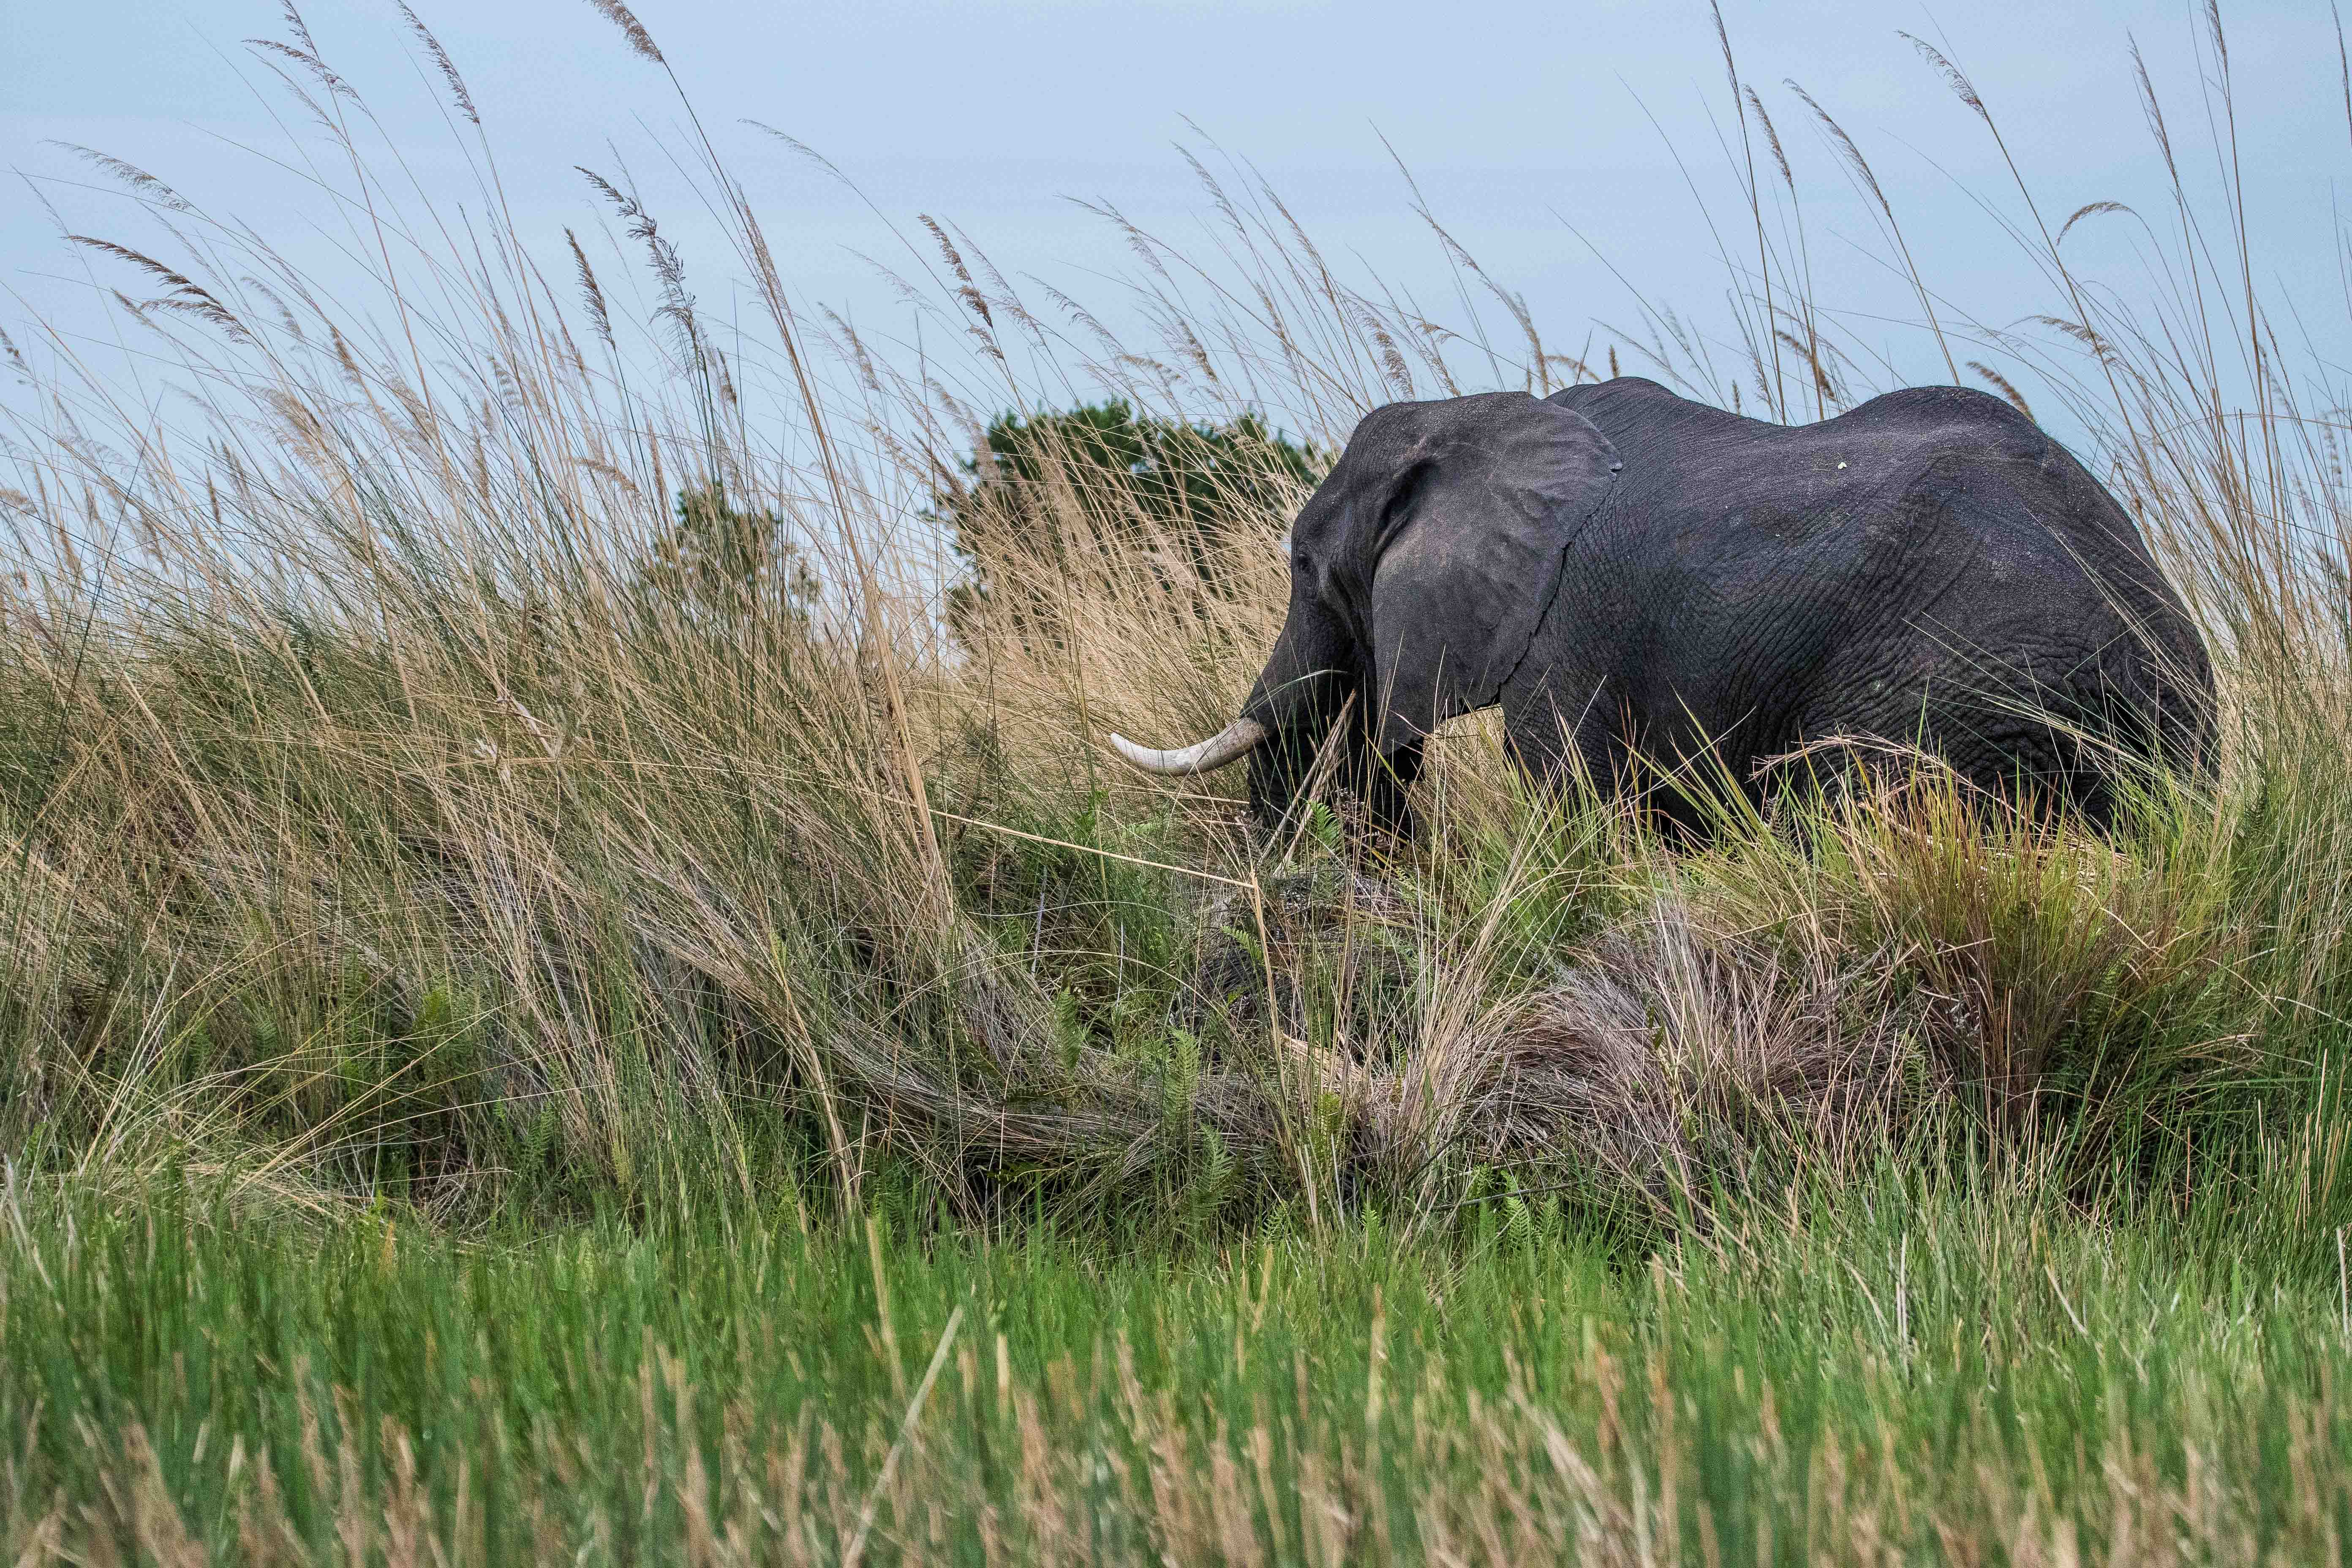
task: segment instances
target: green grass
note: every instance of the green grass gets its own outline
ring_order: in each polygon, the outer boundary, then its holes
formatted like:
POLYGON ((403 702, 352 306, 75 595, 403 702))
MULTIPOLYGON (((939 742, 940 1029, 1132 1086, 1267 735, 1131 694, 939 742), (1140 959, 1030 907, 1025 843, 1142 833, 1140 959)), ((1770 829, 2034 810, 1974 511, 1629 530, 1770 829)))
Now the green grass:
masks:
POLYGON ((2213 1207, 2163 1222, 2103 1223, 2020 1184, 1889 1165, 1842 1190, 1790 1198, 1793 1212, 1737 1215, 1647 1256, 1527 1208, 1487 1207, 1446 1247, 1399 1245, 1371 1218, 1315 1242, 1276 1227, 1218 1249, 1110 1248, 1034 1230, 987 1246, 965 1235, 812 1222, 791 1207, 486 1236, 466 1245, 410 1222, 361 1219, 319 1227, 220 1226, 185 1189, 154 1191, 139 1205, 14 1206, 0 1269, 0 1427, 12 1435, 0 1505, 11 1555, 47 1543, 116 1560, 496 1562, 836 1562, 872 1510, 867 1562, 1906 1561, 2332 1561, 2352 1522, 2351 1336, 2334 1246, 2213 1207))

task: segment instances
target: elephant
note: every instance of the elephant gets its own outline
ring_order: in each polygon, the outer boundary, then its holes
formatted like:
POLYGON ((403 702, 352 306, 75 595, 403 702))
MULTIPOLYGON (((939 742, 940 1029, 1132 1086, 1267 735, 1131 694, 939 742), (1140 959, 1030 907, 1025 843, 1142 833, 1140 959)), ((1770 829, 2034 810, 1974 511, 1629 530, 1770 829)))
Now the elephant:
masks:
MULTIPOLYGON (((1895 755, 1937 754, 1986 798, 2042 800, 2111 833, 2135 772, 2210 768, 2216 727, 2212 664, 2196 625, 2128 514, 2070 453, 2009 402, 1958 385, 1900 389, 1812 425, 1775 425, 1686 399, 1648 379, 1627 376, 1538 396, 1510 391, 1385 405, 1364 416, 1290 530, 1287 618, 1239 715, 1221 734, 1192 747, 1158 752, 1113 735, 1118 752, 1151 773, 1197 773, 1249 757, 1251 808, 1262 825, 1277 825, 1294 805, 1333 726, 1346 718, 1338 772, 1378 826, 1411 836, 1407 795, 1432 732, 1452 717, 1499 704, 1508 754, 1530 776, 1631 795, 1685 830, 1704 834, 1708 816, 1692 771, 1730 777, 1758 805, 1800 770, 1773 764, 1815 742, 1891 742, 1895 755)), ((1836 778, 1864 752, 1822 744, 1805 755, 1845 758, 1836 778)))

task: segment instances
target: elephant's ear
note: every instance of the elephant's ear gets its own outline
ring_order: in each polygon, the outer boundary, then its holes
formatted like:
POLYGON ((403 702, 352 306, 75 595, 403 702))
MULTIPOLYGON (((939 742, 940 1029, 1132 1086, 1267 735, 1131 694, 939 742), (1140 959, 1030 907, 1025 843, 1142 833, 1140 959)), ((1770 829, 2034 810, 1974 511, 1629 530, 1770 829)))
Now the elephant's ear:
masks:
POLYGON ((1559 587, 1569 545, 1599 507, 1622 463, 1596 426, 1572 410, 1509 392, 1420 406, 1446 413, 1423 432, 1400 473, 1371 593, 1372 700, 1382 703, 1381 748, 1386 752, 1418 740, 1452 717, 1492 704, 1521 662, 1559 587))

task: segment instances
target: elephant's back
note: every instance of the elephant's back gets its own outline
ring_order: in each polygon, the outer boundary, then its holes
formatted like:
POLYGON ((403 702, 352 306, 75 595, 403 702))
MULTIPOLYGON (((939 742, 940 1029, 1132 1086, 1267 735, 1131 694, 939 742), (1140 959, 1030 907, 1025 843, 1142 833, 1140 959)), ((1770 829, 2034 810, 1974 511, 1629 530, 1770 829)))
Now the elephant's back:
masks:
POLYGON ((1592 420, 1614 444, 1640 448, 1654 441, 1669 445, 1696 437, 1864 445, 1889 450, 1908 447, 1988 447, 2020 455, 2035 455, 2055 443, 2024 414, 2007 402, 1971 388, 1954 385, 1916 386, 1883 394, 1830 417, 1808 424, 1776 424, 1689 399, 1646 377, 1621 376, 1608 381, 1573 385, 1550 395, 1548 400, 1592 420))
POLYGON ((1692 402, 1646 380, 1630 377, 1566 390, 1552 399, 1594 421, 1624 461, 1596 522, 1618 555, 1675 589, 1706 599, 1796 594, 1811 584, 1847 602, 1860 590, 1893 606, 1954 591, 1962 579, 1980 574, 1989 587, 2079 596, 2094 578, 2126 588, 2137 607, 2186 621, 2132 519, 2066 449, 2004 401, 1960 386, 1916 387, 1884 395, 1833 418, 1805 426, 1772 425, 1692 402))
POLYGON ((1689 715, 1717 731, 1737 725, 1768 749, 1866 692, 1914 704, 1931 674, 1997 667, 2036 679, 2073 670, 2102 686, 2211 685, 2203 643, 2127 514, 2065 449, 2005 403, 1959 387, 1916 388, 1885 395, 1816 426, 1778 426, 1693 404, 1653 384, 1628 379, 1563 394, 1558 400, 1592 419, 1625 460, 1608 501, 1576 552, 1618 615, 1603 648, 1610 681, 1637 709, 1689 715))
POLYGON ((1834 417, 1809 425, 1777 425, 1696 403, 1642 377, 1622 377, 1562 390, 1549 400, 1591 419, 1624 460, 1610 505, 1618 514, 1647 519, 1664 534, 1680 534, 1715 523, 1759 526, 1792 544, 1822 540, 1845 528, 1860 531, 1888 517, 1928 470, 2025 465, 2040 470, 2080 469, 2061 447, 2007 403, 1964 387, 1913 387, 1881 395, 1834 417))

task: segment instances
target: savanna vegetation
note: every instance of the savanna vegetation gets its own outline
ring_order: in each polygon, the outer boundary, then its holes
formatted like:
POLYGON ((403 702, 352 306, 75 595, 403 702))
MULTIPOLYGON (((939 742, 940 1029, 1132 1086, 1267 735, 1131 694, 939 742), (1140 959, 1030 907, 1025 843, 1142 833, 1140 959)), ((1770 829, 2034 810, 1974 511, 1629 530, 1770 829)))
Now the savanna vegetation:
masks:
MULTIPOLYGON (((1605 350, 1567 353, 1440 228, 1465 313, 1442 323, 1319 249, 1271 188, 1201 165, 1213 237, 1186 251, 1130 227, 1148 339, 1118 337, 1083 301, 1003 277, 963 234, 926 217, 913 297, 969 349, 917 369, 791 289, 753 205, 692 120, 678 154, 762 320, 707 328, 682 254, 625 178, 590 176, 614 225, 542 257, 501 226, 495 118, 421 23, 414 31, 479 174, 470 230, 405 184, 362 95, 294 16, 261 54, 344 172, 320 196, 380 270, 330 297, 258 235, 151 173, 92 153, 131 202, 121 237, 71 237, 121 284, 124 329, 191 394, 145 411, 59 331, 0 343, 16 374, 0 632, 0 1553, 14 1563, 1492 1562, 2273 1563, 2337 1560, 2352 1523, 2352 1182, 2342 1089, 2352 1038, 2352 538, 2328 356, 2342 323, 2264 297, 2243 225, 2181 174, 2192 118, 2230 165, 2237 98, 2219 12, 2186 107, 2138 77, 2174 210, 2043 210, 2028 178, 1986 196, 2050 287, 2040 319, 1983 323, 1922 275, 1863 148, 1801 92, 1778 111, 1725 60, 1743 213, 1723 225, 1729 302, 1704 331, 1657 302, 1605 350), (1929 766, 1762 817, 1727 791, 1707 843, 1671 842, 1614 803, 1529 795, 1475 722, 1434 745, 1419 842, 1370 844, 1334 798, 1272 837, 1245 826, 1233 780, 1150 781, 1105 762, 1103 735, 1194 736, 1228 719, 1281 616, 1286 519, 1362 412, 1383 402, 1633 371, 1792 421, 1849 407, 1893 377, 1816 280, 1807 179, 1851 180, 1920 306, 1914 344, 1934 368, 2036 404, 2133 510, 2205 626, 2225 675, 2218 774, 2147 781, 2117 839, 1966 800, 1929 766), (2067 236, 2126 222, 2144 237, 2145 275, 2084 276, 2067 236)), ((668 64, 625 5, 594 0, 649 71, 668 64)), ((2000 122, 1956 66, 1920 47, 1989 137, 2000 122)))

